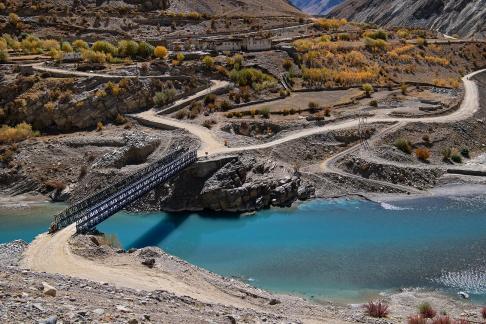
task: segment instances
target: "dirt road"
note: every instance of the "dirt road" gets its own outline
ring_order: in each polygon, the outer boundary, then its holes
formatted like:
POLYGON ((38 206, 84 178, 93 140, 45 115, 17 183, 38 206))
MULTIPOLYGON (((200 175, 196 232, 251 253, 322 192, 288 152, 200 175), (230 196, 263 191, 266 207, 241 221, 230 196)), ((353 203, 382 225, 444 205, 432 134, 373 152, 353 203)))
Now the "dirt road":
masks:
MULTIPOLYGON (((354 128, 359 126, 359 120, 355 119, 329 125, 301 130, 293 132, 286 136, 276 140, 262 144, 252 145, 241 147, 225 147, 222 141, 216 138, 210 130, 200 126, 160 116, 154 112, 148 111, 134 116, 154 123, 158 123, 162 127, 165 125, 187 130, 201 140, 201 148, 198 152, 202 157, 206 151, 209 155, 216 154, 236 153, 246 151, 268 148, 298 139, 331 131, 354 128)), ((472 117, 479 108, 479 103, 478 88, 476 83, 470 79, 475 75, 486 71, 486 69, 469 74, 462 79, 464 84, 465 90, 464 99, 459 109, 448 115, 432 117, 407 118, 389 117, 371 117, 366 120, 368 124, 384 122, 389 123, 399 122, 405 125, 412 122, 435 123, 446 123, 463 120, 472 117)))

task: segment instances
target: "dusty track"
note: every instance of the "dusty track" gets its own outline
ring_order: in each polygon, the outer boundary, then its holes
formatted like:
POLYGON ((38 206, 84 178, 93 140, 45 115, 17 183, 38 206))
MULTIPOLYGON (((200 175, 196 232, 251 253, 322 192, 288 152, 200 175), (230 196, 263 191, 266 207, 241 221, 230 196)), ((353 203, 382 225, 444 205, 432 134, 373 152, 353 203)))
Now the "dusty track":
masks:
MULTIPOLYGON (((178 128, 186 130, 198 137, 201 141, 201 147, 198 155, 203 156, 207 151, 209 155, 218 154, 235 153, 268 148, 289 142, 298 139, 331 131, 354 128, 359 126, 359 120, 355 119, 339 123, 332 124, 319 127, 306 129, 293 132, 286 136, 276 140, 267 143, 233 148, 225 147, 222 141, 217 139, 210 130, 200 126, 160 116, 156 112, 148 111, 133 116, 146 121, 164 127, 178 128)), ((472 117, 479 108, 479 104, 478 89, 476 83, 470 79, 475 75, 486 71, 486 69, 469 74, 462 79, 464 83, 465 91, 464 99, 459 109, 448 115, 432 117, 410 118, 384 117, 371 117, 367 119, 367 124, 378 123, 392 123, 399 122, 404 124, 413 122, 434 123, 446 123, 463 120, 472 117)))

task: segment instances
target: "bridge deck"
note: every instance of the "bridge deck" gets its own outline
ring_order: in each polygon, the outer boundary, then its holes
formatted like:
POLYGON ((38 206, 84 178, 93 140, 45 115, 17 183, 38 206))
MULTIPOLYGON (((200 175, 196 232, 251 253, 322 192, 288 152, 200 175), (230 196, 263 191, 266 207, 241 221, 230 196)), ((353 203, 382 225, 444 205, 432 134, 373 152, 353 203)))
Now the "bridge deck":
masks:
POLYGON ((135 201, 157 186, 173 177, 179 172, 197 160, 197 155, 196 151, 186 151, 178 149, 154 163, 132 175, 121 180, 71 206, 59 214, 55 216, 53 224, 50 231, 53 232, 76 222, 77 233, 82 233, 88 231, 117 212, 135 201))

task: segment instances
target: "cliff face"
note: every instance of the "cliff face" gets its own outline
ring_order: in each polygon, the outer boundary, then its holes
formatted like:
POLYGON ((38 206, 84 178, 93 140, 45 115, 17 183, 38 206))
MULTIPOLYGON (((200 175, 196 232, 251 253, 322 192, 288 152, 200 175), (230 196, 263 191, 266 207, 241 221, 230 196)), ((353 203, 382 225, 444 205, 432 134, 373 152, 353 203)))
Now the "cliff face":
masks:
POLYGON ((329 12, 333 8, 338 5, 343 1, 341 0, 290 0, 291 3, 305 12, 312 15, 323 15, 329 12))
POLYGON ((340 5, 333 9, 329 14, 330 17, 347 19, 362 22, 372 23, 387 27, 398 26, 419 27, 432 29, 450 35, 458 34, 462 37, 486 37, 486 0, 391 0, 387 1, 377 0, 346 0, 340 5))

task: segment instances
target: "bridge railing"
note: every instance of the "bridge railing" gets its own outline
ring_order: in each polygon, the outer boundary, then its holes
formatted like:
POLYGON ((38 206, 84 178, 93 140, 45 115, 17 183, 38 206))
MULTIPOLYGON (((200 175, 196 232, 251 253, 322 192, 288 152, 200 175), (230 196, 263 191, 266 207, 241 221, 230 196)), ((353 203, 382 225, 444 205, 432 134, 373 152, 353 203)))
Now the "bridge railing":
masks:
POLYGON ((89 207, 98 203, 121 189, 142 178, 147 174, 169 163, 188 151, 179 147, 178 149, 168 154, 161 159, 155 162, 133 174, 105 188, 94 193, 69 207, 54 217, 55 230, 58 230, 67 226, 75 222, 80 213, 81 213, 89 207))
POLYGON ((147 174, 142 178, 135 182, 94 205, 84 211, 76 221, 76 229, 78 233, 85 233, 114 214, 138 199, 160 184, 168 180, 185 168, 197 160, 197 155, 196 151, 191 151, 181 156, 175 160, 147 174))

